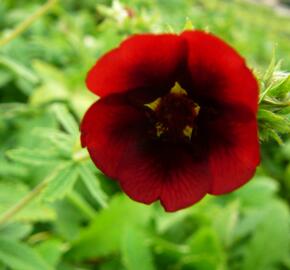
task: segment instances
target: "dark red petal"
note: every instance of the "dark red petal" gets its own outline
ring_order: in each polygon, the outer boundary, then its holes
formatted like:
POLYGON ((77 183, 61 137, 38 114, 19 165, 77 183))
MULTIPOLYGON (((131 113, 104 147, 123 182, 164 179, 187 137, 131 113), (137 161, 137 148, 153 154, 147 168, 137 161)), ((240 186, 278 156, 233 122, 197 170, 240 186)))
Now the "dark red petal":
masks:
POLYGON ((246 112, 244 108, 237 108, 229 113, 227 111, 217 119, 211 123, 207 128, 209 148, 210 149, 209 160, 210 171, 212 176, 212 185, 209 193, 217 195, 233 191, 249 181, 255 173, 256 168, 260 161, 259 145, 257 131, 257 122, 254 114, 250 112, 246 112))
POLYGON ((160 165, 156 159, 148 152, 150 152, 148 147, 145 142, 145 145, 139 144, 131 144, 128 148, 128 154, 125 159, 122 160, 122 169, 119 175, 119 181, 123 191, 131 198, 136 201, 143 202, 141 203, 149 204, 159 199, 162 187, 162 179, 163 181, 162 171, 160 165))
MULTIPOLYGON (((90 90, 96 94, 102 97, 115 93, 124 93, 133 90, 143 92, 150 91, 153 96, 153 100, 162 94, 161 91, 169 91, 172 84, 174 84, 178 72, 180 72, 180 68, 185 59, 186 51, 186 42, 177 35, 169 34, 156 35, 152 34, 134 35, 124 41, 119 47, 109 52, 102 57, 89 72, 87 78, 87 85, 90 90)), ((139 94, 144 95, 144 93, 139 94)))
POLYGON ((206 194, 210 187, 210 178, 207 164, 203 159, 199 160, 191 154, 190 147, 171 144, 167 144, 157 141, 153 141, 147 136, 148 122, 144 112, 130 105, 119 97, 108 97, 96 102, 88 111, 85 116, 81 126, 82 138, 82 144, 87 147, 96 166, 109 176, 118 180, 124 192, 134 200, 148 204, 160 199, 163 205, 167 211, 175 211, 193 204, 199 200, 206 194))
POLYGON ((122 169, 119 176, 122 189, 134 200, 145 203, 150 203, 159 198, 166 211, 175 211, 190 206, 203 198, 210 188, 210 178, 207 163, 203 160, 200 161, 193 158, 191 152, 183 146, 171 144, 166 144, 159 142, 152 142, 138 147, 132 146, 128 150, 127 158, 122 163, 122 169))
POLYGON ((172 176, 164 185, 162 191, 161 198, 161 202, 166 211, 171 212, 187 207, 194 204, 200 200, 209 192, 211 184, 211 179, 209 171, 208 164, 204 162, 199 162, 187 161, 189 162, 184 164, 184 168, 182 168, 175 170, 172 176))
POLYGON ((111 97, 101 99, 92 105, 85 115, 81 125, 81 139, 83 147, 87 147, 92 159, 98 168, 100 168, 104 173, 113 178, 117 177, 119 168, 119 163, 126 155, 128 146, 141 138, 144 133, 144 130, 147 120, 144 113, 138 109, 127 104, 127 102, 118 97, 111 96, 111 97))
POLYGON ((253 112, 257 112, 258 88, 257 81, 250 70, 247 67, 243 58, 232 48, 220 39, 210 34, 200 31, 187 31, 181 34, 181 37, 187 41, 188 47, 188 56, 189 84, 185 87, 189 87, 193 96, 199 100, 214 100, 222 103, 235 104, 239 104, 249 107, 253 112))

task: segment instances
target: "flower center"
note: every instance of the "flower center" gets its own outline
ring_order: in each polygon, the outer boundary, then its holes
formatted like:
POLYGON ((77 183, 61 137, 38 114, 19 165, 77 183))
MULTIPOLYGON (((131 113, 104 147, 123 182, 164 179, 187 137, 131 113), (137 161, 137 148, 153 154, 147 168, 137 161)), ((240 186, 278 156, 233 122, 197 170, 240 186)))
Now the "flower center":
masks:
POLYGON ((157 99, 149 104, 144 104, 151 109, 155 127, 155 135, 160 138, 168 139, 173 140, 178 140, 183 139, 190 140, 194 131, 196 127, 195 120, 198 115, 200 109, 199 105, 189 98, 186 91, 176 82, 174 86, 168 94, 164 96, 157 99))

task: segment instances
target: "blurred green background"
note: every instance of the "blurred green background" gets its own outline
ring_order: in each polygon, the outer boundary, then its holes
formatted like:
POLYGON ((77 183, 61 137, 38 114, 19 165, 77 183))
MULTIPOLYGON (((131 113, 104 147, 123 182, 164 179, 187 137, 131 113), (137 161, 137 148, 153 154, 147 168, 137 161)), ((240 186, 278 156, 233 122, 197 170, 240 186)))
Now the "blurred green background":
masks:
MULTIPOLYGON (((132 201, 121 193, 116 183, 108 179, 97 170, 80 147, 78 126, 83 113, 97 98, 85 88, 84 81, 87 71, 103 53, 116 46, 129 34, 144 32, 181 32, 184 26, 198 28, 213 32, 227 41, 242 54, 261 80, 261 89, 273 79, 273 50, 277 60, 283 60, 276 68, 286 71, 290 69, 290 10, 285 7, 275 8, 240 0, 125 0, 119 1, 99 0, 52 0, 42 9, 46 2, 39 0, 0 0, 0 227, 0 270, 94 270, 262 270, 290 270, 290 217, 289 212, 290 192, 290 148, 289 129, 280 123, 273 112, 270 119, 260 114, 261 135, 268 132, 262 140, 262 163, 252 181, 237 191, 225 196, 214 197, 208 196, 193 207, 174 213, 165 213, 158 203, 148 207, 132 201), (29 27, 22 22, 40 10, 42 12, 29 27), (12 31, 20 24, 26 31, 18 34, 12 31), (274 130, 286 133, 279 136, 274 130)), ((289 107, 282 110, 289 120, 289 107)))

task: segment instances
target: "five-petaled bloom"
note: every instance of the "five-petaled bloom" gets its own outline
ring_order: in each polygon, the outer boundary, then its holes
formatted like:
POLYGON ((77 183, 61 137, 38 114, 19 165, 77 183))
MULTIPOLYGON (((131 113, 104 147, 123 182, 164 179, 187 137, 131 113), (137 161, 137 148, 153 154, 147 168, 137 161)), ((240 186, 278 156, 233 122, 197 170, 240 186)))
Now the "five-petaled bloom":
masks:
POLYGON ((247 182, 253 175, 260 159, 256 120, 258 89, 257 81, 239 54, 222 40, 210 34, 200 31, 186 31, 179 35, 171 34, 146 34, 134 35, 123 42, 120 46, 101 57, 89 72, 87 79, 87 85, 90 90, 101 97, 85 114, 81 127, 81 137, 82 145, 88 148, 91 157, 97 167, 110 177, 117 180, 125 193, 134 200, 148 204, 160 200, 166 211, 175 211, 193 204, 203 198, 207 193, 216 195, 231 192, 247 182))

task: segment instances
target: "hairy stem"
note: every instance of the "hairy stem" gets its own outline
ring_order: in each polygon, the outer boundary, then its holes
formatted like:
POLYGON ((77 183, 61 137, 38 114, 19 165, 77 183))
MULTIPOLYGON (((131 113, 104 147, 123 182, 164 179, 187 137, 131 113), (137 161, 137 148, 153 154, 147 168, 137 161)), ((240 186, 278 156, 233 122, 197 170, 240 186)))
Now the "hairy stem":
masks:
POLYGON ((49 9, 59 0, 48 0, 45 4, 38 9, 35 13, 22 22, 8 35, 2 39, 0 41, 0 47, 5 45, 7 44, 21 34, 28 29, 31 24, 47 12, 49 11, 49 9))

